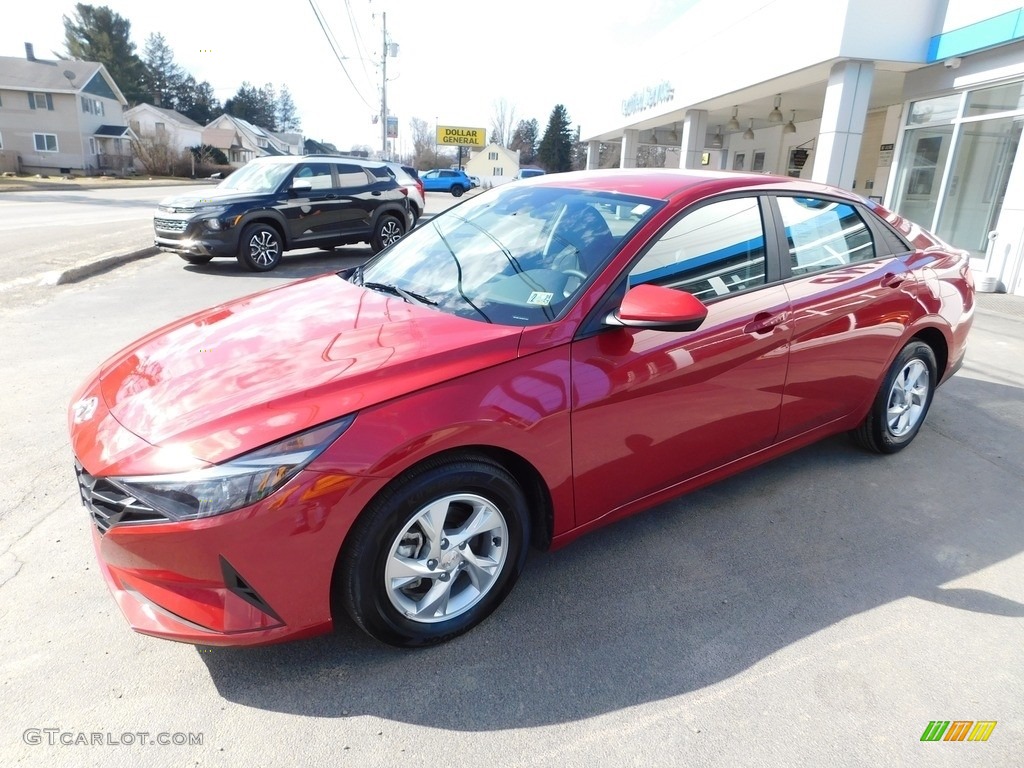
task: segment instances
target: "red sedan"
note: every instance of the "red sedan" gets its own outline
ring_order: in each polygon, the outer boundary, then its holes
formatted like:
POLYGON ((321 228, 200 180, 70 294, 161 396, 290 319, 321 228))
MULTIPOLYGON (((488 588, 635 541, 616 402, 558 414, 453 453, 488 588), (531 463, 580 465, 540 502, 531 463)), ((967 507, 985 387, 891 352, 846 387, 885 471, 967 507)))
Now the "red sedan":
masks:
POLYGON ((488 191, 437 217, 356 270, 308 279, 201 312, 150 334, 104 363, 75 394, 68 421, 79 483, 103 574, 128 621, 138 632, 191 643, 221 645, 263 644, 326 632, 342 612, 382 642, 409 647, 448 640, 481 622, 511 592, 530 546, 559 547, 590 530, 833 434, 847 431, 868 450, 892 454, 908 445, 922 426, 936 388, 961 366, 975 306, 967 256, 871 202, 837 189, 779 177, 666 170, 619 170, 550 175, 488 191))

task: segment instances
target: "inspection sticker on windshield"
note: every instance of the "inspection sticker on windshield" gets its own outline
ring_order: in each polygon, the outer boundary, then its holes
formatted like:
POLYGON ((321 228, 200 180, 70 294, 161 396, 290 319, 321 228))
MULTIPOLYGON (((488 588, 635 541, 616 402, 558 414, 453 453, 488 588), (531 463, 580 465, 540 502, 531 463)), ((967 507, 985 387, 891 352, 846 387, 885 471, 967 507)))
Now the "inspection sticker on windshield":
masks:
POLYGON ((531 293, 527 301, 528 305, 548 306, 551 302, 554 294, 550 292, 535 292, 537 291, 531 293))

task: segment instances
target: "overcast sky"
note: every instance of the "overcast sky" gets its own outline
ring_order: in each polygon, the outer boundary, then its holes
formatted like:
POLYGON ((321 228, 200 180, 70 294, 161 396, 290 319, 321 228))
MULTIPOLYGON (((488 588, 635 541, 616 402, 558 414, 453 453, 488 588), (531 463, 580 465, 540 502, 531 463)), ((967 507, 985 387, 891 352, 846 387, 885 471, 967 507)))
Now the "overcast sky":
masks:
MULTIPOLYGON (((519 0, 515 2, 484 0, 466 4, 404 0, 316 0, 339 46, 353 87, 334 54, 308 0, 252 0, 242 3, 177 0, 167 3, 150 0, 112 0, 106 4, 132 23, 132 38, 141 57, 148 34, 161 31, 174 52, 176 61, 199 81, 208 80, 223 103, 246 79, 255 86, 287 84, 293 95, 305 135, 347 149, 356 144, 380 147, 380 128, 370 121, 380 110, 381 21, 385 11, 389 40, 399 46, 397 58, 387 59, 389 111, 399 119, 399 149, 409 148, 409 119, 415 116, 432 123, 489 128, 496 100, 506 98, 518 118, 537 118, 542 131, 555 104, 564 103, 573 123, 593 127, 615 118, 622 99, 668 75, 659 64, 670 51, 664 40, 666 26, 694 0, 634 0, 606 5, 578 0, 519 0)), ((37 58, 52 58, 64 49, 63 15, 73 16, 74 2, 29 0, 31 20, 0 25, 0 56, 24 56, 24 42, 33 42, 37 58)))

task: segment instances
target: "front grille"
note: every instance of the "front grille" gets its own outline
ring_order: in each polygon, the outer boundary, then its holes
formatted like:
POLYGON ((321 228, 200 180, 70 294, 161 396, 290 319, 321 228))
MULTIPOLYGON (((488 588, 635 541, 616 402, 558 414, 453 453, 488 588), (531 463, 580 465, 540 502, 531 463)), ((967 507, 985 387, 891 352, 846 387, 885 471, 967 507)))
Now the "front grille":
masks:
POLYGON ((154 225, 156 230, 172 232, 183 232, 187 227, 188 222, 186 220, 182 220, 158 218, 154 218, 154 225))
POLYGON ((169 517, 143 503, 106 479, 92 477, 76 460, 75 469, 82 501, 100 532, 105 534, 113 525, 154 522, 167 522, 169 517))

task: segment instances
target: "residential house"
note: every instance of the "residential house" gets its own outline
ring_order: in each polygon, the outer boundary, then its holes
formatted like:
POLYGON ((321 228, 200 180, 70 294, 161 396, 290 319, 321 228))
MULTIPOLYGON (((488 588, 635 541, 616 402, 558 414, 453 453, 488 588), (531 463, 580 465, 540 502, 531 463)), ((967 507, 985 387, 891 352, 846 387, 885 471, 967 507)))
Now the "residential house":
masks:
POLYGON ((139 137, 166 137, 168 145, 177 150, 182 151, 202 144, 203 126, 177 111, 143 103, 124 111, 125 118, 133 133, 139 137))
POLYGON ((512 180, 519 171, 519 150, 512 150, 493 143, 480 150, 473 152, 469 160, 463 165, 467 174, 479 177, 484 186, 501 184, 512 180))
POLYGON ((308 155, 317 154, 337 154, 338 151, 335 145, 325 142, 321 142, 308 138, 304 139, 304 154, 308 155))
POLYGON ((239 167, 257 157, 287 155, 303 155, 303 146, 302 137, 298 134, 276 134, 226 113, 208 123, 203 130, 203 144, 208 144, 223 151, 232 166, 239 167))
POLYGON ((123 109, 127 102, 104 66, 100 63, 70 60, 45 60, 36 58, 31 44, 25 43, 26 57, 0 57, 0 170, 34 174, 73 174, 124 173, 130 170, 132 158, 129 129, 124 119, 123 109))

